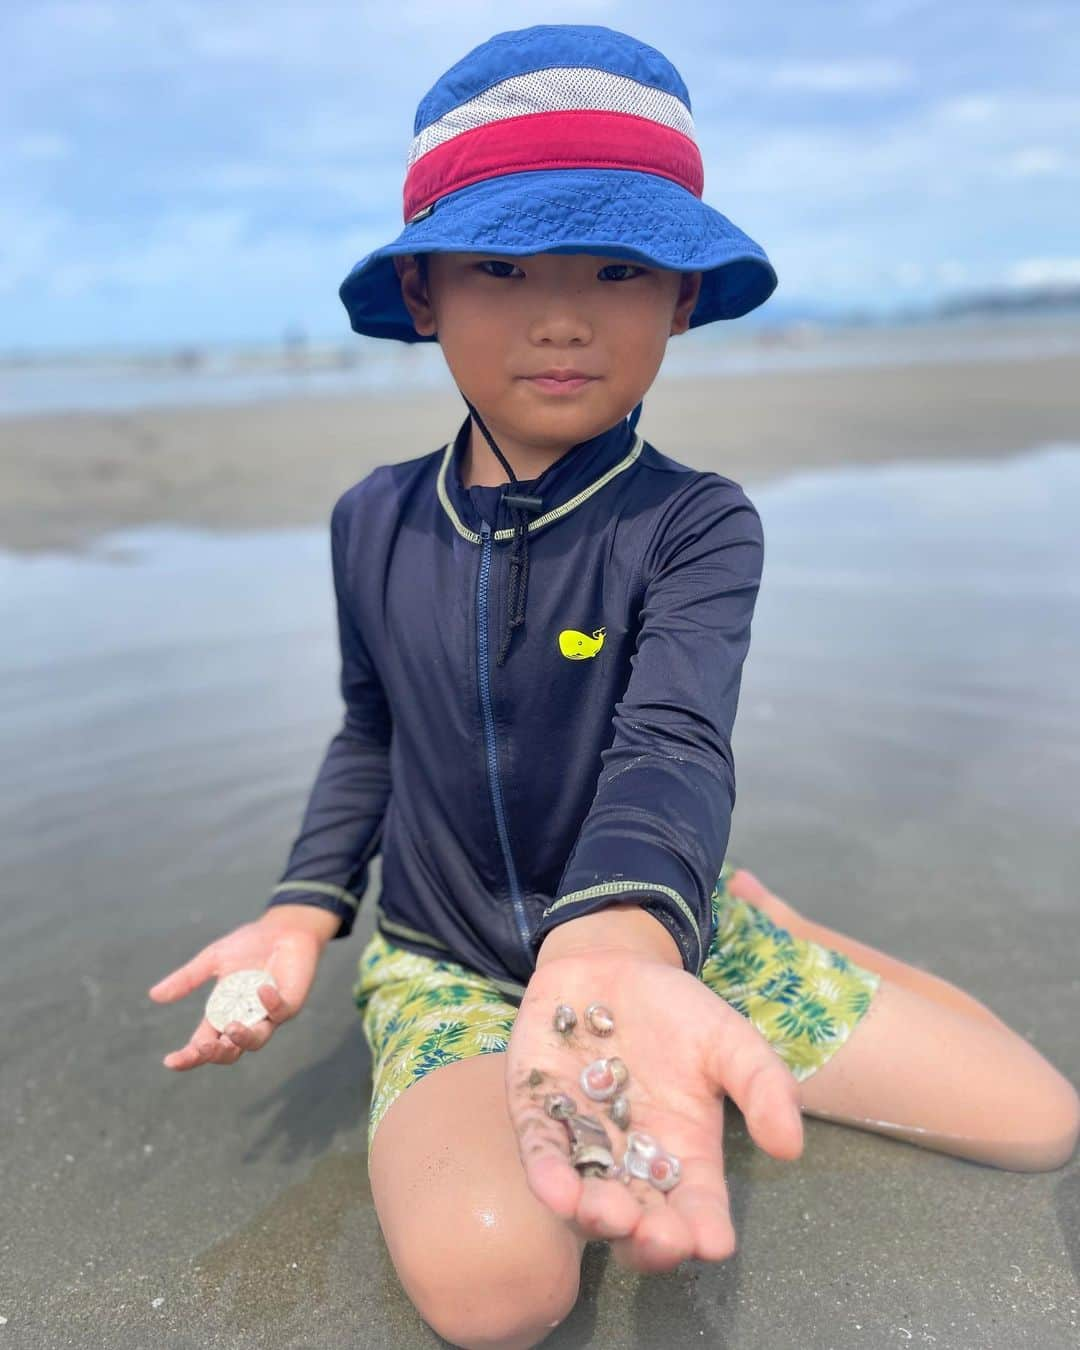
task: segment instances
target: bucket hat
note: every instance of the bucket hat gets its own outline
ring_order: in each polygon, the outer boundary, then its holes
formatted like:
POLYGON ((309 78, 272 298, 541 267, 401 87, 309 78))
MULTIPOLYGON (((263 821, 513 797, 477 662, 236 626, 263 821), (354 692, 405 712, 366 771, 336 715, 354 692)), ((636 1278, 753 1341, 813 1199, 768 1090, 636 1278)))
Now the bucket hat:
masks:
MULTIPOLYGON (((703 275, 689 327, 739 317, 765 302, 777 285, 776 275, 762 247, 702 198, 704 178, 687 87, 663 53, 628 35, 604 26, 561 24, 501 32, 474 48, 437 80, 417 107, 403 190, 404 227, 398 237, 355 263, 338 292, 357 334, 406 342, 438 341, 438 334, 418 335, 403 300, 393 256, 444 251, 488 251, 514 256, 544 252, 594 254, 703 275)), ((503 665, 515 630, 524 624, 529 561, 529 516, 543 512, 543 498, 523 486, 477 410, 466 396, 465 405, 510 479, 503 499, 514 525, 507 584, 506 626, 496 661, 503 665)), ((640 401, 627 420, 632 433, 642 409, 640 401)))
POLYGON ((490 251, 514 256, 542 252, 600 254, 674 270, 703 272, 701 290, 688 326, 739 317, 761 305, 777 286, 777 276, 762 247, 702 198, 704 177, 688 91, 675 66, 658 50, 631 36, 604 26, 561 24, 500 32, 471 50, 436 81, 417 107, 403 190, 404 227, 398 237, 358 261, 338 289, 355 333, 407 342, 437 341, 437 335, 418 335, 402 299, 393 255, 437 251, 490 251))

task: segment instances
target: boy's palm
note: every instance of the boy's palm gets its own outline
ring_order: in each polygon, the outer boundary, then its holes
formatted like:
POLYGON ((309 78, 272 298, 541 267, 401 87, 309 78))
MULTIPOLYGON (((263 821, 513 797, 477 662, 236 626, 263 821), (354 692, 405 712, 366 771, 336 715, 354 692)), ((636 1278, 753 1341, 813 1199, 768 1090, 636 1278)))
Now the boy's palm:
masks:
POLYGON ((620 1263, 642 1271, 669 1270, 688 1257, 721 1261, 735 1248, 723 1167, 723 1095, 730 1094, 742 1112, 754 1141, 769 1154, 789 1161, 801 1156, 803 1139, 799 1086, 787 1067, 751 1022, 687 971, 634 952, 597 949, 581 955, 564 955, 540 965, 530 980, 511 1033, 507 1057, 508 1104, 529 1186, 535 1195, 589 1238, 609 1238, 620 1263), (595 1058, 619 1056, 629 1070, 630 1128, 648 1133, 681 1161, 681 1180, 665 1193, 645 1181, 582 1177, 569 1162, 569 1138, 564 1124, 546 1115, 543 1104, 547 1092, 566 1091, 577 1101, 578 1111, 601 1119, 612 1141, 616 1163, 622 1160, 626 1135, 612 1123, 606 1105, 586 1097, 578 1081, 581 1068, 595 1058), (614 1015, 615 1033, 601 1038, 586 1028, 584 1011, 591 1002, 603 1003, 614 1015), (553 1013, 560 1002, 572 1006, 579 1020, 567 1038, 553 1028, 553 1013), (531 1087, 529 1080, 533 1068, 543 1071, 543 1082, 531 1087))
POLYGON ((171 1002, 188 995, 212 977, 220 978, 236 970, 257 969, 269 971, 279 988, 264 984, 257 992, 266 1010, 266 1018, 250 1028, 231 1022, 227 1034, 217 1031, 204 1016, 187 1045, 163 1058, 164 1066, 181 1071, 207 1063, 232 1064, 244 1050, 259 1050, 269 1039, 277 1025, 297 1015, 311 989, 323 944, 314 933, 265 917, 242 926, 207 946, 182 966, 151 987, 148 995, 157 1002, 171 1002))

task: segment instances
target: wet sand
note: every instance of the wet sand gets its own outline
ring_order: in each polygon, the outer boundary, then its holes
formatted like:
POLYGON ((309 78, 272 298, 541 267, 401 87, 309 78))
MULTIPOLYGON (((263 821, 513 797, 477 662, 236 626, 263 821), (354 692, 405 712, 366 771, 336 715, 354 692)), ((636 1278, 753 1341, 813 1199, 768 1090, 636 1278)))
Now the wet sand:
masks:
MULTIPOLYGON (((349 403, 38 419, 2 427, 2 522, 9 554, 0 554, 0 853, 0 1152, 4 1173, 0 1346, 142 1350, 424 1347, 439 1344, 397 1285, 372 1205, 364 1148, 371 1062, 350 997, 357 961, 371 930, 378 863, 352 937, 329 947, 303 1014, 238 1065, 170 1074, 160 1059, 188 1039, 210 986, 170 1007, 151 1004, 145 989, 217 936, 261 912, 295 831, 317 764, 340 720, 325 521, 335 494, 376 463, 433 448, 457 426, 458 404, 436 407, 349 403), (49 556, 116 523, 139 527, 108 539, 100 556, 49 556), (212 527, 212 534, 147 526, 152 520, 212 527)), ((1077 1082, 1075 802, 1080 796, 1080 592, 1074 509, 1080 478, 1080 403, 1074 363, 1044 362, 733 378, 654 390, 640 425, 664 450, 754 484, 770 547, 734 740, 739 792, 729 854, 809 915, 967 988, 1077 1082)), ((1071 1346, 1080 1284, 1075 1161, 1056 1174, 1011 1174, 807 1117, 805 1155, 793 1165, 763 1155, 729 1102, 724 1154, 739 1252, 725 1264, 688 1262, 668 1276, 639 1277, 617 1268, 603 1242, 587 1247, 579 1305, 546 1346, 643 1347, 929 1344, 940 1350, 1071 1346)))
MULTIPOLYGON (((455 392, 425 391, 413 399, 369 394, 356 398, 284 400, 251 405, 50 415, 0 420, 0 549, 78 548, 103 530, 162 520, 228 530, 325 522, 336 496, 376 465, 428 453, 452 438, 466 412, 455 392)), ((1080 440, 1080 383, 1076 356, 1011 361, 965 360, 879 367, 768 372, 671 379, 662 374, 647 395, 638 428, 646 438, 677 460, 723 473, 743 483, 837 463, 873 463, 898 457, 989 456, 1058 440, 1080 440)))

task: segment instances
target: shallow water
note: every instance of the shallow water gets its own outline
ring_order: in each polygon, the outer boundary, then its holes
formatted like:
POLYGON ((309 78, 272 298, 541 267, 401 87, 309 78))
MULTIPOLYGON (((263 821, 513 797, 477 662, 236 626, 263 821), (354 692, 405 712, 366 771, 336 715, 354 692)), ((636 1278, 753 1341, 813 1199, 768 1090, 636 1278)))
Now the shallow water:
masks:
MULTIPOLYGON (((19 1164, 5 1168, 5 1216, 18 1238, 4 1272, 6 1330, 53 1327, 39 1342, 136 1347, 172 1334, 181 1343, 252 1345, 427 1343, 397 1286, 362 1182, 370 1063, 350 999, 352 976, 373 918, 370 894, 350 940, 330 945, 303 1014, 236 1067, 169 1074, 160 1059, 189 1038, 211 986, 172 1006, 151 1005, 145 989, 223 932, 260 913, 287 855, 316 767, 341 718, 326 529, 230 535, 157 527, 110 534, 92 555, 0 555, 0 1013, 0 1123, 19 1164), (369 1340, 357 1328, 357 1297, 375 1318, 369 1340), (301 1199, 306 1222, 297 1226, 281 1196, 301 1199)), ((1080 797, 1080 445, 1059 445, 992 462, 901 463, 817 472, 747 488, 765 520, 766 564, 734 740, 739 787, 730 855, 819 921, 944 975, 981 998, 1076 1080, 1076 804, 1080 797)), ((784 1290, 789 1318, 831 1318, 840 1345, 842 1312, 798 1306, 807 1231, 815 1245, 815 1293, 866 1283, 885 1332, 917 1304, 944 1345, 959 1296, 953 1288, 926 1304, 944 1241, 979 1293, 963 1315, 982 1319, 987 1295, 1012 1302, 1014 1322, 1054 1345, 1074 1286, 1063 1259, 1070 1223, 1054 1219, 1057 1176, 1018 1179, 854 1131, 809 1121, 807 1153, 797 1165, 767 1162, 734 1123, 724 1145, 742 1251, 739 1265, 709 1268, 688 1323, 682 1282, 639 1285, 634 1316, 683 1329, 738 1313, 753 1344, 776 1331, 775 1288, 747 1303, 757 1278, 784 1290), (902 1196, 905 1258, 874 1264, 902 1196), (1039 1286, 1028 1295, 1009 1282, 1009 1263, 1038 1251, 1039 1286), (840 1176, 847 1218, 832 1232, 840 1176), (985 1224, 993 1204, 1009 1221, 985 1224)))
MULTIPOLYGON (((56 855, 110 857, 119 875, 132 834, 161 851, 165 876, 201 877, 242 844, 266 847, 268 821, 281 828, 260 863, 275 868, 323 743, 337 727, 337 666, 326 530, 322 527, 227 535, 176 527, 123 530, 101 538, 90 556, 0 554, 0 625, 9 638, 0 652, 0 811, 14 827, 5 833, 0 861, 7 872, 56 855)), ((737 726, 776 719, 792 735, 811 708, 842 719, 845 729, 880 745, 940 757, 992 744, 1001 795, 1039 776, 1076 776, 1080 740, 1080 539, 1074 516, 1080 497, 1080 447, 1060 444, 1008 460, 900 463, 814 472, 747 488, 765 521, 766 563, 737 726)), ((90 929, 123 887, 112 896, 84 896, 79 915, 90 929)), ((50 888, 33 906, 37 923, 70 898, 50 888)), ((19 896, 5 887, 0 926, 18 921, 19 896)))

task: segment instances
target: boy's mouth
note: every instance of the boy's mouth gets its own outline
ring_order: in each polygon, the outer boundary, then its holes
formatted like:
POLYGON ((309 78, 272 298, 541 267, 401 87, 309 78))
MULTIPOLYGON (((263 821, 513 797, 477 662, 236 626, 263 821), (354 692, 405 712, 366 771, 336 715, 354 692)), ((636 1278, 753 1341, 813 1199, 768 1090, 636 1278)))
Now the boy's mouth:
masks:
POLYGON ((582 388, 598 377, 571 368, 561 369, 552 368, 536 375, 523 377, 531 384, 544 392, 565 395, 582 388))

